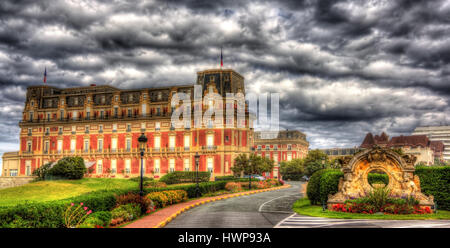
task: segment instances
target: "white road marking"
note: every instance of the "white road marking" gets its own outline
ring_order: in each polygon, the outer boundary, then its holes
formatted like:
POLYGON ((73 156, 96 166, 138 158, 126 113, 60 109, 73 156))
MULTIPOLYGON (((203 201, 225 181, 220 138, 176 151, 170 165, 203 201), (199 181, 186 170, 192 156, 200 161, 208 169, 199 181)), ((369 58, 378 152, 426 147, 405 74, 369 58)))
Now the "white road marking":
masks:
POLYGON ((297 214, 293 214, 279 222, 274 228, 311 228, 330 227, 343 225, 350 224, 359 225, 363 225, 371 227, 377 227, 400 228, 412 228, 416 227, 423 228, 430 228, 435 227, 450 226, 450 222, 446 223, 429 223, 431 222, 418 223, 419 219, 413 223, 407 221, 403 222, 402 220, 385 220, 363 219, 330 219, 321 217, 317 217, 303 216, 297 214), (396 226, 391 224, 398 224, 401 226, 396 226))
POLYGON ((428 228, 438 226, 449 225, 450 227, 450 223, 438 224, 440 223, 431 223, 427 224, 423 224, 409 225, 396 227, 394 226, 391 228, 412 228, 416 227, 423 228, 428 228))

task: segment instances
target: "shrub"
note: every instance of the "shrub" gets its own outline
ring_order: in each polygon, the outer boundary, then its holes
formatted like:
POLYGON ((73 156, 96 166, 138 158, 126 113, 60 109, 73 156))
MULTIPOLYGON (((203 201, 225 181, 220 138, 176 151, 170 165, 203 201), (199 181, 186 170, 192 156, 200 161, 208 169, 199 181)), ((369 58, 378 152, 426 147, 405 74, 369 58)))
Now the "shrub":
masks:
POLYGON ((162 188, 167 187, 167 184, 163 182, 157 181, 146 181, 148 182, 144 182, 144 186, 147 187, 151 187, 162 188))
POLYGON ((67 204, 56 202, 50 202, 37 204, 32 203, 20 204, 13 207, 3 208, 0 209, 0 227, 5 228, 60 228, 64 227, 64 222, 62 216, 67 207, 67 204))
MULTIPOLYGON (((311 177, 308 183, 307 188, 307 196, 310 201, 312 205, 320 204, 322 203, 321 198, 321 193, 320 189, 321 185, 320 186, 322 175, 328 172, 339 172, 339 170, 331 169, 324 169, 322 170, 316 171, 311 177)), ((336 189, 332 189, 331 182, 335 182, 331 179, 330 180, 326 180, 330 182, 331 183, 326 186, 328 190, 332 191, 336 190, 337 192, 337 186, 339 185, 336 185, 336 189)), ((325 189, 322 193, 322 195, 326 193, 325 189)))
POLYGON ((48 175, 69 179, 81 179, 86 172, 87 171, 85 166, 84 161, 81 157, 64 157, 55 164, 52 168, 48 170, 48 175))
POLYGON ((161 192, 151 192, 153 193, 149 193, 146 197, 151 200, 152 200, 155 205, 156 208, 162 208, 166 206, 168 204, 169 200, 166 194, 165 194, 161 192))
POLYGON ((112 220, 113 219, 117 219, 121 218, 125 221, 130 221, 135 219, 141 216, 141 209, 139 205, 135 204, 128 204, 124 205, 121 205, 111 211, 112 220))
MULTIPOLYGON (((161 177, 159 181, 168 184, 186 183, 189 182, 196 182, 196 180, 197 172, 185 171, 176 171, 167 174, 161 177)), ((199 182, 207 182, 210 180, 210 176, 211 176, 210 172, 198 172, 198 176, 199 182)))
MULTIPOLYGON (((173 185, 163 188, 145 188, 146 192, 158 192, 166 190, 185 190, 187 193, 189 198, 195 198, 196 196, 196 184, 190 184, 188 185, 173 185)), ((225 189, 226 181, 220 181, 216 182, 207 182, 199 183, 199 190, 200 195, 214 192, 225 189)))
POLYGON ((235 192, 241 191, 242 189, 241 184, 236 182, 229 182, 225 185, 225 189, 228 191, 235 192))
POLYGON ((269 184, 268 185, 275 187, 276 186, 280 186, 281 184, 281 182, 276 179, 268 179, 265 181, 269 184))
MULTIPOLYGON (((150 182, 154 181, 154 179, 149 177, 145 177, 144 175, 143 180, 144 185, 146 182, 150 182)), ((140 182, 140 176, 136 177, 134 177, 129 179, 129 180, 137 182, 140 182)))
POLYGON ((46 176, 47 176, 50 169, 50 167, 52 163, 47 163, 42 166, 38 168, 33 171, 32 175, 37 177, 36 181, 37 180, 44 180, 46 176))
POLYGON ((369 173, 368 176, 368 181, 371 185, 375 183, 382 183, 386 185, 390 184, 389 183, 389 179, 388 175, 384 174, 373 173, 369 173))
MULTIPOLYGON (((0 207, 0 227, 43 228, 59 228, 64 227, 63 214, 69 204, 73 202, 83 202, 85 206, 94 212, 106 211, 110 211, 117 206, 117 197, 131 193, 138 193, 138 189, 134 187, 127 189, 101 190, 87 193, 79 196, 69 198, 64 200, 52 201, 40 203, 29 203, 8 207, 0 207)), ((184 190, 183 199, 186 199, 186 193, 188 197, 195 197, 196 184, 188 185, 175 185, 162 188, 145 188, 145 192, 148 193, 169 190, 184 190)), ((220 182, 205 182, 199 184, 201 194, 213 192, 224 189, 226 182, 222 181, 220 182)), ((120 224, 124 219, 115 218, 111 225, 120 224)))
POLYGON ((438 209, 450 210, 450 189, 449 185, 450 179, 450 166, 444 166, 440 167, 416 167, 415 174, 419 176, 421 189, 424 194, 430 195, 434 195, 434 201, 436 202, 438 209))
POLYGON ((156 207, 159 208, 165 207, 165 206, 178 203, 184 201, 188 199, 188 195, 186 191, 182 190, 166 190, 168 191, 155 192, 149 193, 146 197, 154 202, 156 207))
MULTIPOLYGON (((259 189, 268 188, 268 184, 264 181, 260 181, 256 182, 252 181, 251 184, 252 191, 254 189, 259 189)), ((241 187, 245 189, 249 189, 249 183, 247 182, 240 182, 241 187)))
POLYGON ((89 218, 96 218, 103 222, 99 225, 105 227, 109 226, 110 222, 111 222, 112 216, 111 212, 107 211, 99 211, 101 212, 96 212, 92 214, 91 215, 89 218))
POLYGON ((232 181, 238 178, 234 177, 236 176, 230 175, 228 176, 217 176, 215 177, 215 181, 232 181))
POLYGON ((87 218, 86 219, 83 223, 80 224, 79 228, 94 228, 99 226, 104 227, 103 225, 103 221, 96 217, 93 217, 91 216, 87 218))
POLYGON ((88 228, 103 227, 107 227, 109 226, 111 222, 112 216, 111 212, 107 211, 101 211, 92 214, 88 217, 86 219, 80 226, 80 228, 88 228))
POLYGON ((141 209, 141 214, 145 214, 148 210, 153 209, 153 203, 149 198, 145 197, 141 197, 139 194, 135 193, 127 193, 129 194, 121 195, 116 197, 116 205, 118 206, 122 205, 131 204, 139 205, 141 209))
POLYGON ((387 188, 375 188, 368 194, 368 198, 372 205, 376 207, 377 209, 381 209, 388 201, 390 190, 387 188))
POLYGON ((320 201, 321 203, 324 202, 326 203, 330 194, 332 195, 338 192, 338 186, 340 178, 343 177, 343 173, 339 170, 333 169, 335 170, 331 169, 326 171, 322 174, 322 175, 320 179, 320 189, 319 187, 320 201))

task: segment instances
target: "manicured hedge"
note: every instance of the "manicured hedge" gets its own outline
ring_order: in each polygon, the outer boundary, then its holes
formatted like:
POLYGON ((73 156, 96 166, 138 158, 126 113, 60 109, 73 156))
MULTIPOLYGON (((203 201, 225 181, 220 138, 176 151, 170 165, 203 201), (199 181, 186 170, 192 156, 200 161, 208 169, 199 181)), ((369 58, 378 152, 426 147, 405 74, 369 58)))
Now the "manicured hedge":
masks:
POLYGON ((415 169, 415 174, 419 176, 420 180, 420 184, 422 192, 427 195, 433 195, 434 199, 437 204, 438 209, 450 210, 450 166, 436 167, 430 167, 420 166, 415 169))
POLYGON ((310 201, 312 205, 322 204, 320 194, 320 187, 321 179, 322 175, 330 171, 338 171, 339 173, 339 170, 327 169, 321 169, 323 170, 316 171, 311 177, 308 183, 307 188, 307 196, 310 201))
POLYGON ((390 184, 389 183, 389 178, 386 174, 370 173, 368 175, 368 181, 370 184, 382 182, 383 183, 386 185, 390 184))
MULTIPOLYGON (((196 182, 197 172, 193 171, 176 171, 167 174, 161 177, 159 181, 168 184, 186 183, 189 182, 196 182)), ((209 172, 198 172, 198 177, 200 182, 208 182, 210 179, 211 173, 209 172)))
POLYGON ((330 194, 332 195, 338 192, 338 186, 340 178, 343 177, 343 173, 339 170, 330 170, 323 173, 320 179, 320 189, 319 187, 320 201, 321 203, 324 202, 326 203, 328 201, 328 197, 330 194))
MULTIPOLYGON (((196 196, 196 184, 191 184, 189 185, 178 185, 170 186, 163 188, 146 188, 146 192, 148 193, 153 192, 158 192, 168 190, 184 190, 188 193, 188 197, 191 198, 195 198, 196 196)), ((227 181, 219 181, 215 182, 205 182, 199 183, 199 188, 201 196, 203 194, 204 194, 213 192, 225 189, 225 184, 226 186, 227 181)))
POLYGON ((217 176, 215 177, 215 181, 232 181, 238 179, 235 176, 231 175, 227 176, 217 176))
MULTIPOLYGON (((87 193, 79 196, 66 199, 41 203, 28 203, 10 207, 0 207, 0 228, 9 228, 13 227, 26 228, 60 228, 64 225, 62 217, 63 213, 71 203, 79 203, 83 202, 83 206, 87 207, 94 212, 106 211, 110 211, 116 207, 117 203, 117 196, 132 193, 139 193, 139 189, 135 188, 128 189, 108 190, 103 190, 87 193)), ((162 188, 144 188, 145 194, 153 192, 159 192, 171 190, 185 190, 190 198, 196 197, 196 184, 191 184, 187 185, 175 185, 162 188)), ((200 194, 204 194, 226 189, 225 188, 227 181, 220 181, 216 182, 205 182, 199 183, 200 194)))
MULTIPOLYGON (((446 210, 450 210, 450 166, 440 167, 424 167, 420 166, 416 167, 415 174, 419 176, 422 192, 427 195, 433 195, 439 209, 446 210)), ((322 202, 328 200, 328 195, 336 193, 338 189, 339 180, 344 174, 338 170, 325 169, 316 172, 313 174, 308 183, 307 190, 307 195, 312 204, 322 204, 322 202)), ((372 173, 368 174, 368 180, 370 183, 377 182, 389 183, 389 179, 387 175, 372 173)))

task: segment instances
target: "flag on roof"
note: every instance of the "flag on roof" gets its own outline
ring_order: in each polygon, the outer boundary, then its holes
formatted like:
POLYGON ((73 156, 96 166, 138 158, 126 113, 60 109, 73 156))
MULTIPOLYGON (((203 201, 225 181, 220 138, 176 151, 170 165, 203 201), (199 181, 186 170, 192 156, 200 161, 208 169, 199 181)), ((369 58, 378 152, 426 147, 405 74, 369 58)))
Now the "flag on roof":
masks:
POLYGON ((223 67, 223 60, 222 47, 221 48, 221 67, 223 67))
POLYGON ((44 76, 43 82, 46 83, 46 79, 47 73, 46 74, 46 69, 45 67, 44 76))

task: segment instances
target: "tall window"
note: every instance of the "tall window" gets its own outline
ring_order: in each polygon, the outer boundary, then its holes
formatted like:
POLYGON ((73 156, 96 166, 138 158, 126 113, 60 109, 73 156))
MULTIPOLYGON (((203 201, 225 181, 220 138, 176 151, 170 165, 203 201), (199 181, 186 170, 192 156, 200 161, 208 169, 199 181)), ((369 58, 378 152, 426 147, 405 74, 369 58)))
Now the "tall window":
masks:
POLYGON ((114 123, 113 126, 113 132, 116 132, 117 130, 117 124, 114 123))
POLYGON ((155 136, 154 139, 154 148, 159 150, 160 146, 160 136, 155 136))
POLYGON ((48 153, 49 151, 49 141, 45 141, 44 148, 44 153, 48 153))
POLYGON ((214 143, 214 136, 212 134, 208 134, 207 137, 207 145, 208 147, 212 147, 214 143))
POLYGON ((112 174, 116 174, 117 170, 117 161, 116 159, 112 159, 111 162, 111 172, 112 174))
POLYGON ((154 159, 154 171, 155 173, 159 173, 160 171, 160 160, 161 159, 158 158, 154 159))
POLYGON ((97 174, 102 174, 103 172, 102 160, 98 160, 97 163, 97 174))
POLYGON ((112 140, 111 147, 113 152, 115 152, 117 149, 117 138, 112 138, 112 140))
POLYGON ((70 149, 72 153, 74 153, 76 148, 76 140, 74 139, 72 139, 70 145, 70 149))
POLYGON ((125 162, 125 172, 126 174, 130 174, 131 170, 131 161, 130 159, 126 159, 125 162))
POLYGON ((174 172, 175 170, 175 159, 171 158, 170 160, 169 158, 169 168, 170 172, 174 172))
POLYGON ((207 168, 209 172, 213 173, 213 158, 207 158, 207 168))
POLYGON ((292 159, 292 155, 293 154, 289 153, 287 155, 287 161, 291 161, 292 159))
POLYGON ((32 143, 33 142, 29 141, 27 143, 27 152, 31 152, 32 150, 32 143))
POLYGON ((169 136, 169 147, 172 151, 175 146, 175 136, 169 136))
POLYGON ((185 135, 184 138, 184 144, 185 150, 188 150, 190 146, 190 137, 189 135, 185 135))
POLYGON ((87 152, 89 151, 89 140, 87 139, 85 140, 84 141, 84 151, 87 152))
POLYGON ((155 122, 155 130, 160 130, 160 122, 155 122))
POLYGON ((31 160, 27 160, 26 163, 26 173, 25 171, 26 176, 31 176, 31 160))
POLYGON ((57 143, 57 150, 59 154, 62 150, 63 144, 63 140, 58 140, 57 143))
POLYGON ((190 169, 190 167, 189 158, 185 158, 184 161, 184 169, 185 171, 189 171, 190 169))
POLYGON ((131 150, 131 140, 132 139, 128 138, 126 140, 126 150, 129 151, 131 150))
POLYGON ((103 139, 98 139, 98 151, 103 151, 103 139))

